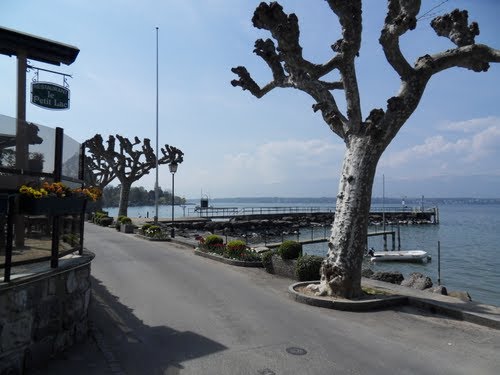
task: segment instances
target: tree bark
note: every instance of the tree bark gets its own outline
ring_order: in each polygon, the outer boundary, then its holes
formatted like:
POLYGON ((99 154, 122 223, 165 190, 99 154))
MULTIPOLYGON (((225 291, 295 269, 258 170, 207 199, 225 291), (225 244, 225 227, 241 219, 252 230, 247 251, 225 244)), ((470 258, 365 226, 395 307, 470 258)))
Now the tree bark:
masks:
POLYGON ((335 218, 329 243, 329 249, 328 254, 323 263, 321 271, 321 284, 314 289, 319 295, 334 295, 346 298, 352 298, 362 295, 361 278, 362 262, 366 244, 368 223, 372 192, 372 187, 378 161, 384 148, 369 136, 350 136, 344 158, 337 199, 335 218))
POLYGON ((127 180, 122 180, 121 183, 120 199, 118 216, 127 216, 128 208, 129 195, 130 193, 132 182, 127 180))

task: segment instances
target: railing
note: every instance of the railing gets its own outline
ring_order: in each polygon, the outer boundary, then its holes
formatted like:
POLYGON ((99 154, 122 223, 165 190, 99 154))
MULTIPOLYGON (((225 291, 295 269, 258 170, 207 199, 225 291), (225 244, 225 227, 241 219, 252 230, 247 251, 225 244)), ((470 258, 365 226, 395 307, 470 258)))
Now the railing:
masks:
MULTIPOLYGON (((288 214, 310 214, 314 213, 319 214, 324 213, 326 214, 335 213, 335 207, 319 206, 291 206, 285 207, 281 206, 271 207, 244 207, 240 208, 236 207, 197 207, 188 209, 188 216, 196 216, 210 218, 229 218, 238 216, 259 215, 288 214)), ((385 206, 387 207, 373 206, 370 211, 372 213, 390 213, 395 214, 421 213, 436 214, 436 207, 429 208, 400 206, 385 206)))
POLYGON ((22 184, 39 184, 42 179, 49 182, 60 181, 71 187, 83 186, 82 148, 80 144, 64 134, 62 128, 54 129, 39 125, 23 122, 0 114, 0 269, 4 270, 4 282, 10 282, 13 268, 49 260, 51 268, 57 268, 59 257, 78 251, 81 256, 83 249, 83 233, 85 201, 81 201, 82 210, 65 208, 69 201, 64 202, 62 210, 55 212, 51 210, 37 214, 28 213, 20 208, 21 197, 17 192, 22 184))

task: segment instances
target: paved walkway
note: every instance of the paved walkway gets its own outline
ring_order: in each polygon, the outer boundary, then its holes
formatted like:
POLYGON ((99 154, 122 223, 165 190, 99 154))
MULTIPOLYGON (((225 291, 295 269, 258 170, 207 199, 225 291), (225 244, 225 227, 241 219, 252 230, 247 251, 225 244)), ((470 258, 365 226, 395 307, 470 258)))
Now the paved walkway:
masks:
MULTIPOLYGON (((367 313, 356 313, 330 310, 297 303, 288 298, 287 288, 294 281, 265 273, 263 269, 246 269, 227 266, 209 259, 194 256, 189 247, 173 243, 143 241, 133 236, 88 224, 86 228, 86 247, 97 254, 92 266, 93 288, 90 317, 94 324, 92 334, 87 341, 73 348, 64 357, 50 362, 49 366, 37 374, 253 374, 260 375, 287 374, 468 374, 473 373, 496 374, 499 367, 500 331, 475 324, 445 318, 441 315, 409 306, 367 313)), ((485 305, 467 303, 450 298, 404 288, 398 292, 423 301, 485 318, 477 322, 498 321, 499 309, 485 305)), ((397 288, 401 287, 364 280, 378 287, 397 288)))

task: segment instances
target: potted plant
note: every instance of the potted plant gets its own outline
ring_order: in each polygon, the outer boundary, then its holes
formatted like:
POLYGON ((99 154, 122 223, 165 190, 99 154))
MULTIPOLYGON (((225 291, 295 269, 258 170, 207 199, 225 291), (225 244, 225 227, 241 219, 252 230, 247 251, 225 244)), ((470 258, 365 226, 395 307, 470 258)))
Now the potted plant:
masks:
POLYGON ((42 153, 38 152, 33 152, 29 153, 28 165, 28 169, 32 171, 41 172, 43 171, 44 156, 42 153))
POLYGON ((132 224, 132 220, 128 217, 122 217, 120 223, 120 231, 126 233, 134 233, 135 226, 132 224))

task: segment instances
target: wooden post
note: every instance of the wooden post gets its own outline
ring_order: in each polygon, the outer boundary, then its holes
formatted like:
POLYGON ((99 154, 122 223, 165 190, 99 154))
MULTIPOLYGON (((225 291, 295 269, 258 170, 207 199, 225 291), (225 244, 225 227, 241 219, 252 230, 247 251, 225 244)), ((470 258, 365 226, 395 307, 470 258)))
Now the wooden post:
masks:
POLYGON ((15 198, 13 195, 8 197, 7 230, 6 242, 5 255, 4 282, 9 282, 11 274, 12 250, 13 233, 14 215, 15 198))
MULTIPOLYGON (((27 168, 28 151, 28 146, 26 132, 26 81, 27 59, 27 51, 20 51, 17 56, 17 113, 16 136, 16 168, 23 170, 27 168)), ((16 215, 15 220, 15 241, 16 247, 20 248, 24 247, 25 239, 25 230, 24 215, 16 215)), ((25 183, 25 178, 22 174, 18 179, 18 185, 20 186, 25 183)))
MULTIPOLYGON (((54 182, 61 182, 62 172, 63 142, 64 134, 62 128, 57 127, 55 135, 54 167, 54 182)), ((56 268, 58 267, 60 223, 60 217, 56 215, 52 217, 52 235, 51 258, 51 268, 56 268)))
POLYGON ((440 241, 438 241, 438 286, 442 285, 441 284, 441 277, 440 260, 440 241))
POLYGON ((400 231, 400 227, 398 223, 397 230, 398 246, 398 251, 402 250, 401 249, 401 242, 400 231))

